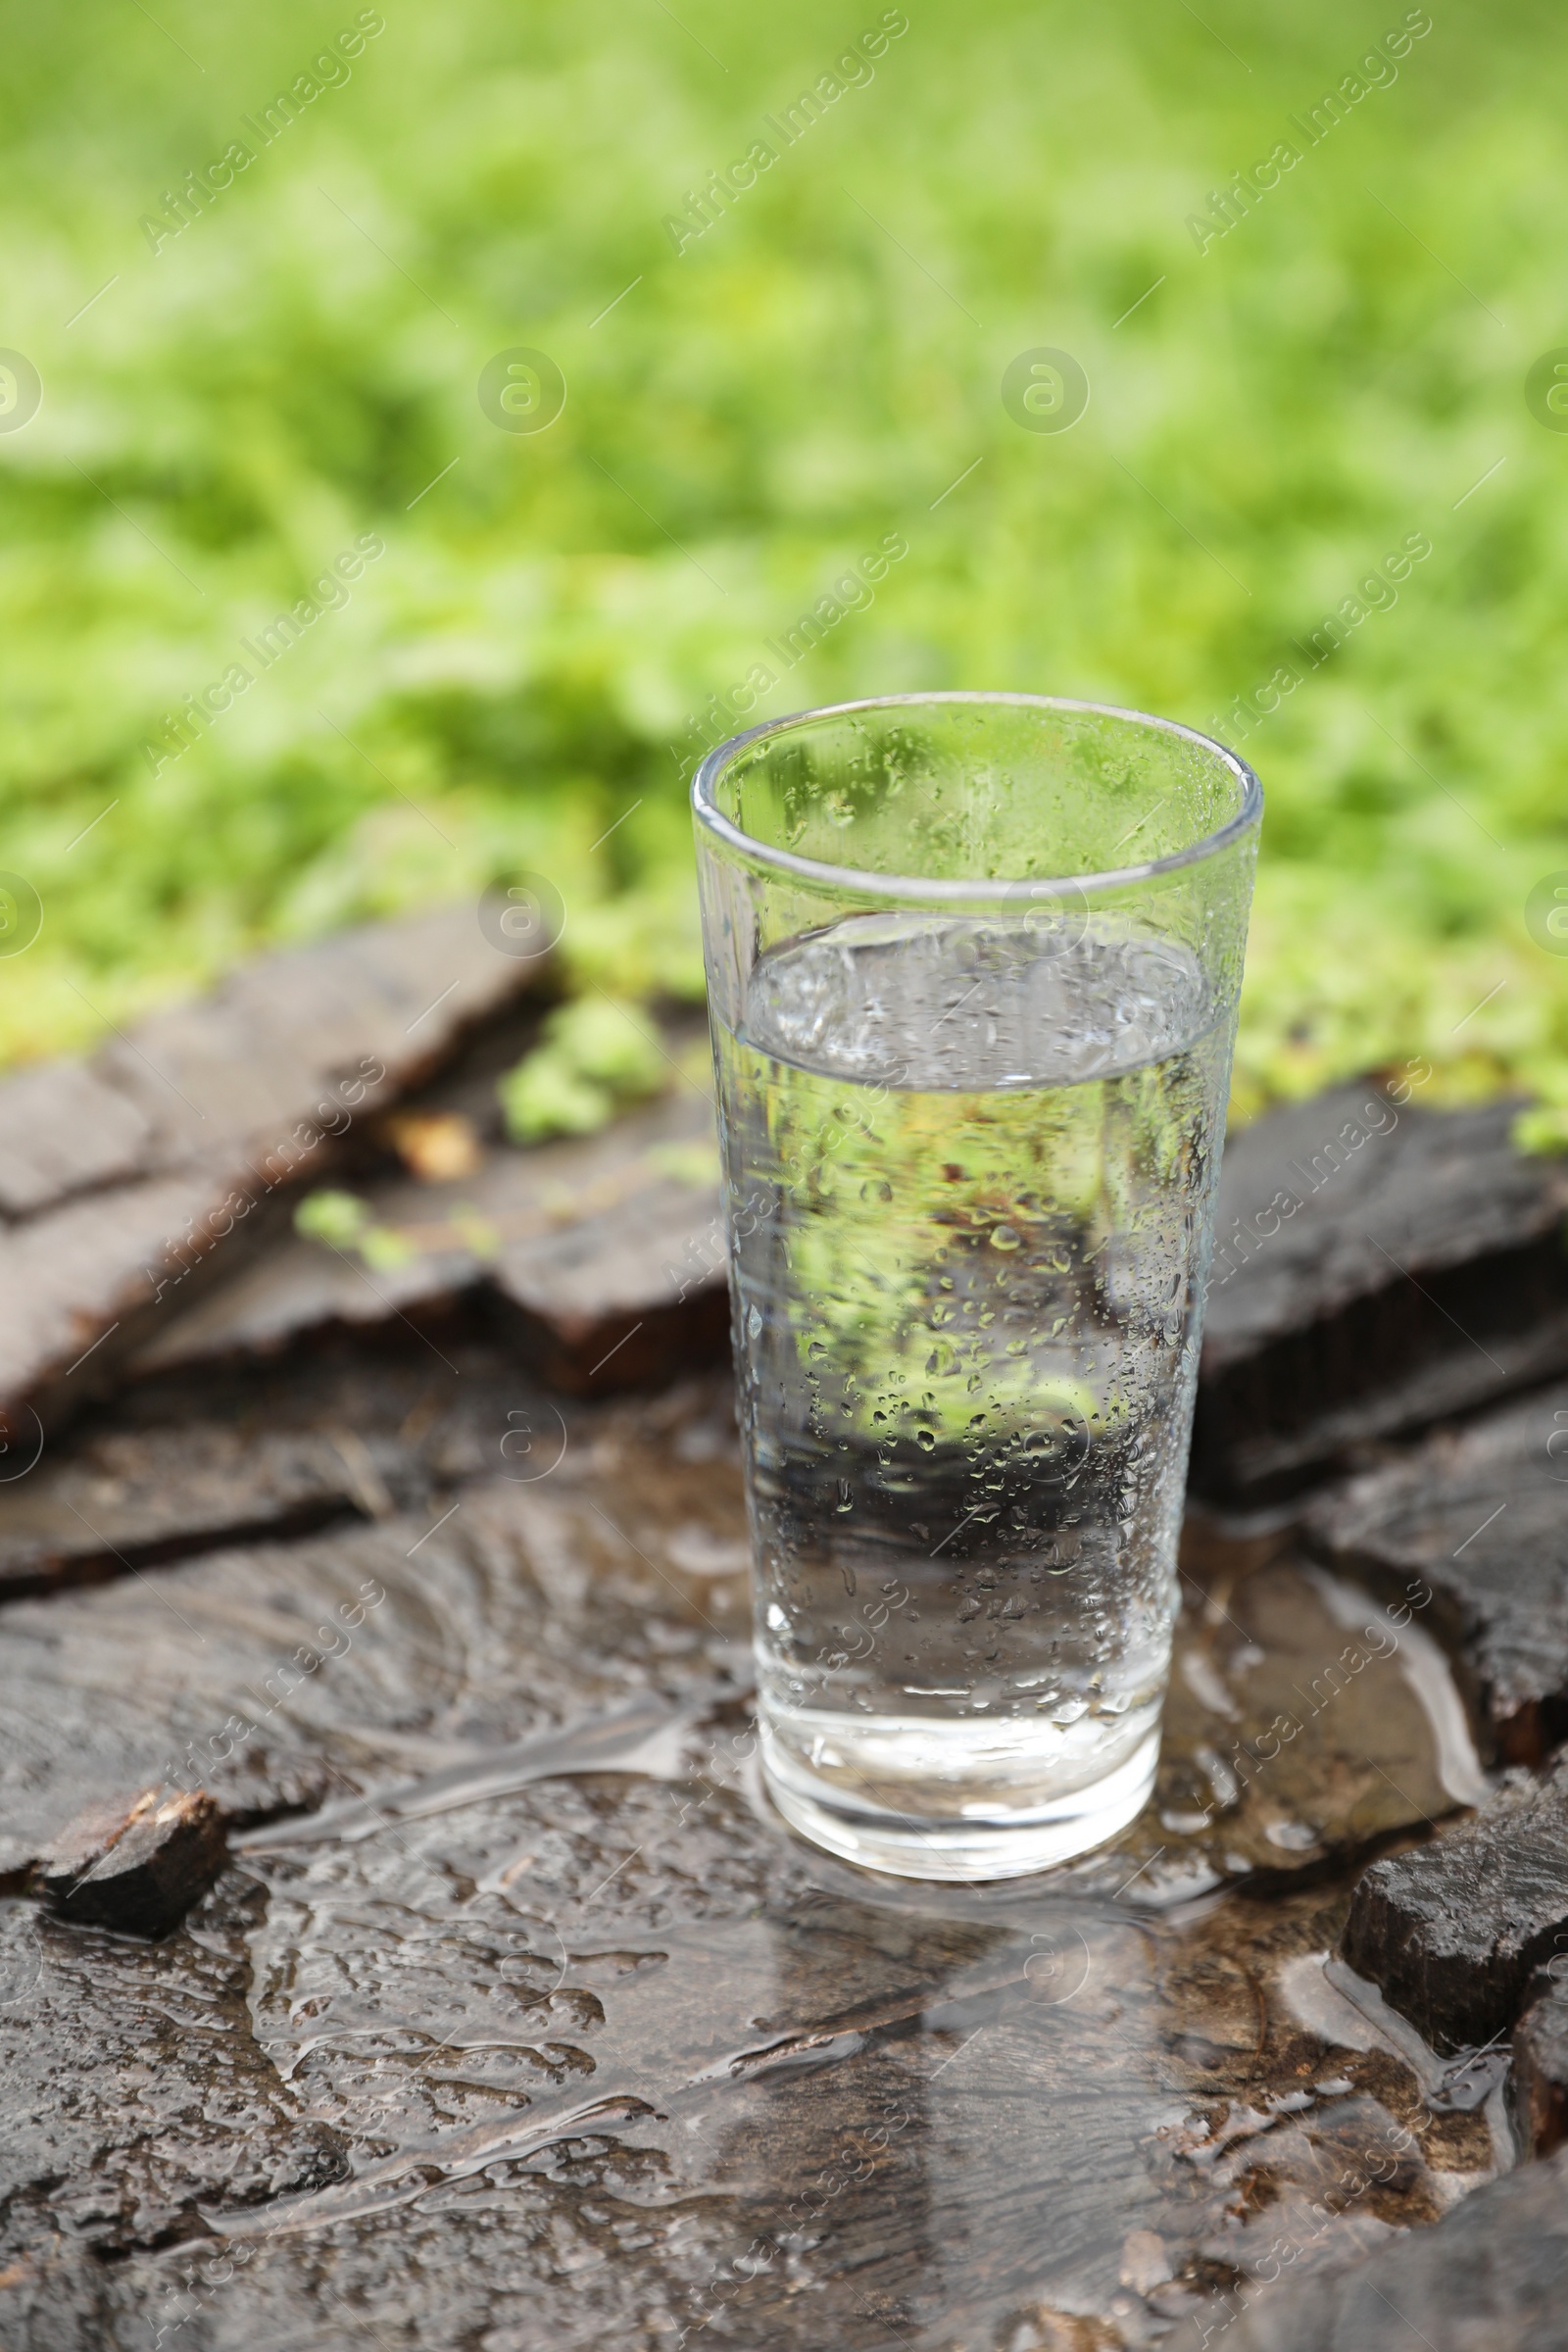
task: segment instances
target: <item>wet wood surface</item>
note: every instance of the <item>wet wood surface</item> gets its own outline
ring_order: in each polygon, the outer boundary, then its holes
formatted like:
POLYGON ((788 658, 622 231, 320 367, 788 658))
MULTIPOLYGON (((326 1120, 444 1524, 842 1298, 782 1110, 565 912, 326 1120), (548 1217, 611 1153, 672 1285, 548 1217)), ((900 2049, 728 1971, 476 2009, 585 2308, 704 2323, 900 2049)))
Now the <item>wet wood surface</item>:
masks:
POLYGON ((1531 1982, 1512 2039, 1510 2098, 1516 2132, 1522 2147, 1540 2156, 1549 2153, 1568 2139, 1568 1991, 1561 1982, 1567 1971, 1557 1955, 1531 1982))
MULTIPOLYGON (((473 972, 443 1073, 401 1062, 416 1117, 464 1119, 478 1145, 466 1171, 416 1182, 368 1117, 340 1163, 378 1225, 413 1245, 380 1270, 280 1232, 149 1336, 32 1461, 8 1428, 0 1503, 0 2337, 6 2352, 341 2352, 349 2345, 514 2352, 731 2344, 763 2352, 1107 2352, 1191 2343, 1475 2352, 1568 2345, 1565 2014, 1554 1939, 1568 1936, 1568 1863, 1517 1825, 1560 1802, 1547 1782, 1568 1682, 1557 1431, 1568 1391, 1529 1386, 1561 1363, 1558 1278, 1529 1274, 1560 1212, 1560 1172, 1517 1163, 1499 1111, 1444 1120, 1403 1109, 1291 1225, 1317 1241, 1239 1259, 1206 1371, 1208 1499, 1190 1512, 1164 1754, 1152 1804, 1106 1850, 1031 1881, 941 1888, 853 1872, 792 1837, 760 1787, 751 1702, 746 1533, 727 1369, 710 1106, 688 1082, 601 1137, 518 1153, 499 1136, 493 1078, 520 1047, 473 972), (1419 1262, 1421 1286, 1495 1280, 1496 1315, 1464 1366, 1397 1288, 1419 1262), (1253 1451, 1234 1401, 1250 1379, 1260 1400, 1253 1451), (1399 1261, 1386 1282, 1350 1225, 1399 1261)), ((93 1086, 110 1088, 86 1164, 38 1117, 30 1153, 0 1161, 0 1200, 21 1227, 193 1177, 144 1101, 104 1067, 38 1079, 73 1136, 93 1086)), ((1333 1112, 1334 1097, 1234 1155, 1228 1201, 1247 1203, 1333 1112)), ((164 1055, 195 1082, 203 1049, 178 1032, 164 1055)))
MULTIPOLYGON (((1108 1852, 1036 1882, 945 1890, 864 1876, 820 1856, 783 1830, 758 1787, 749 1703, 745 1530, 725 1375, 595 1405, 550 1396, 493 1341, 465 1340, 446 1365, 412 1335, 403 1353, 271 1364, 208 1406, 353 1429, 374 1464, 405 1432, 405 1488, 309 1536, 219 1548, 11 1602, 0 1616, 6 1899, 0 1905, 0 2069, 6 2085, 0 2340, 8 2346, 197 2345, 634 2345, 1064 2346, 1178 2342, 1278 2271, 1282 2236, 1326 2278, 1409 2227, 1427 2230, 1507 2160, 1500 2088, 1454 2101, 1434 2054, 1402 2046, 1333 1960, 1359 1866, 1477 1795, 1477 1766, 1443 1656, 1420 1623, 1333 1575, 1285 1530, 1242 1538, 1194 1523, 1166 1755, 1155 1804, 1108 1852), (210 1788, 228 1824, 228 1867, 173 1933, 155 1942, 52 1916, 20 1875, 99 1793, 156 1780, 210 1788)), ((76 1434, 83 1454, 157 1452, 190 1397, 156 1384, 76 1434)))
POLYGON ((1342 1944, 1343 1956, 1439 2049, 1453 2050, 1490 2045, 1507 2034, 1520 2012, 1531 1977, 1568 1949, 1568 1789, 1558 1775, 1543 1787, 1518 1773, 1464 1824, 1441 1835, 1419 1852, 1383 1858, 1365 1871, 1355 1889, 1342 1944))
POLYGON ((118 1033, 90 1066, 63 1062, 23 1070, 0 1085, 0 1284, 8 1309, 0 1325, 0 1422, 13 1448, 34 1425, 57 1426, 74 1415, 214 1274, 236 1265, 276 1226, 278 1205, 326 1174, 357 1128, 446 1060, 467 1033, 516 1000, 540 968, 494 946, 470 903, 359 930, 240 967, 212 997, 149 1016, 131 1035, 118 1033))
POLYGON ((1562 2289, 1568 2274, 1568 2161, 1560 2155, 1477 2191, 1436 2230, 1382 2245, 1364 2262, 1334 2278, 1293 2280, 1244 2311, 1237 2303, 1235 2332, 1213 2337, 1231 2352, 1403 2352, 1424 2342, 1444 2352, 1557 2352, 1568 2339, 1562 2289))
POLYGON ((1358 1446, 1480 1405, 1568 1367, 1568 1263, 1558 1239, 1568 1196, 1563 1162, 1521 1155, 1508 1142, 1516 1102, 1446 1112, 1422 1107, 1419 1065, 1387 1086, 1362 1081, 1269 1115, 1229 1142, 1224 1157, 1193 1458, 1195 1488, 1238 1498, 1291 1494, 1358 1446))
POLYGON ((481 1086, 448 1080, 417 1101, 460 1104, 476 1162, 460 1177, 420 1181, 382 1156, 354 1188, 369 1221, 394 1247, 388 1263, 284 1232, 153 1337, 133 1361, 136 1374, 236 1362, 347 1331, 381 1340, 409 1322, 487 1321, 504 1333, 512 1353, 554 1385, 583 1395, 668 1379, 686 1362, 719 1360, 727 1348, 726 1260, 712 1104, 703 1075, 678 1077, 665 1097, 631 1112, 598 1135, 517 1150, 501 1135, 487 1065, 498 1057, 479 1052, 481 1086))
POLYGON ((36 1883, 62 1917, 151 1939, 166 1936, 212 1887, 227 1860, 224 1825, 217 1800, 205 1789, 168 1791, 160 1783, 135 1794, 129 1802, 92 1803, 61 1832, 37 1865, 36 1883))
POLYGON ((1459 1663, 1488 1752, 1502 1761, 1540 1765, 1568 1730, 1568 1384, 1552 1383, 1504 1407, 1444 1431, 1322 1495, 1306 1508, 1308 1538, 1327 1562, 1378 1589, 1396 1591, 1417 1577, 1435 1593, 1432 1616, 1459 1663))

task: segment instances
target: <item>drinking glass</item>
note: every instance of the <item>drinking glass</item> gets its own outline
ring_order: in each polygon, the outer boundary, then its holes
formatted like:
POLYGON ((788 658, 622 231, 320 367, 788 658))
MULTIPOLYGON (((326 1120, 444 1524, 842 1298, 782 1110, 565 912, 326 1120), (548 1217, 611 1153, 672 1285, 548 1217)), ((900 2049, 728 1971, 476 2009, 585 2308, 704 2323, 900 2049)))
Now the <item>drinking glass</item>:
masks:
POLYGON ((725 1178, 738 1394, 752 1541, 762 1762, 774 1803, 800 1832, 840 1856, 906 1877, 966 1880, 1030 1872, 1102 1841, 1140 1811, 1154 1775, 1177 1592, 1175 1563, 1236 1013, 1262 796, 1251 769, 1219 744, 1173 722, 1092 705, 1023 695, 952 693, 885 697, 769 721, 720 746, 698 769, 693 796, 725 1178))

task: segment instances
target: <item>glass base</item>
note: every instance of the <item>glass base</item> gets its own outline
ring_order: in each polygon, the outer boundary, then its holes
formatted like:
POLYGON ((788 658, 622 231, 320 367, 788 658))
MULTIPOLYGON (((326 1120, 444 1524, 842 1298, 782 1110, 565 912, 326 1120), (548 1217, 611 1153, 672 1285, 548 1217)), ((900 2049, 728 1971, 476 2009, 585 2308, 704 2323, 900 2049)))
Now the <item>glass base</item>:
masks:
POLYGON ((792 1828, 818 1846, 852 1863, 903 1877, 938 1881, 974 1881, 1021 1876, 1048 1868, 1105 1842, 1138 1816, 1152 1791, 1159 1754, 1159 1721, 1123 1760, 1099 1780, 1031 1809, 931 1819, 845 1804, 841 1792, 814 1775, 777 1740, 762 1739, 762 1776, 774 1804, 792 1828))

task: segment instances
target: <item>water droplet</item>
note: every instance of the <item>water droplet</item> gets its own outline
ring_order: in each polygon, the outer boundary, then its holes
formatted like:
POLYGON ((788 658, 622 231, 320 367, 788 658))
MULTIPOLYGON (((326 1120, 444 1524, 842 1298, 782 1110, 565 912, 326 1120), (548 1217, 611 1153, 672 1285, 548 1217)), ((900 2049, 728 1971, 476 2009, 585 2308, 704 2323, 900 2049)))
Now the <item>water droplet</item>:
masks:
POLYGON ((1014 1226, 1007 1224, 1000 1224, 993 1229, 990 1236, 992 1247, 1008 1252, 1020 1247, 1022 1237, 1014 1226))
POLYGON ((753 1305, 749 1313, 746 1326, 749 1337, 755 1340, 762 1331, 762 1319, 757 1306, 753 1305))
POLYGON ((1319 1843, 1319 1832, 1308 1824, 1290 1820, 1277 1820, 1266 1825, 1264 1834, 1269 1842, 1287 1851, 1299 1852, 1307 1850, 1319 1843))

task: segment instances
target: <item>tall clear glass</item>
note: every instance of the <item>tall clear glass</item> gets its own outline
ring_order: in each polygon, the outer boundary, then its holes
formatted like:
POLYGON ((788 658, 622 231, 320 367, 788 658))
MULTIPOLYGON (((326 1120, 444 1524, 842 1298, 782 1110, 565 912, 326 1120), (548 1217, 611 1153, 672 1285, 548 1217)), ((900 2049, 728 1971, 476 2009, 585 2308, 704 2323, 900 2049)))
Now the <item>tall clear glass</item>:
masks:
POLYGON ((799 1831, 841 1856, 900 1875, 946 1879, 1018 1875, 1097 1844, 1137 1814, 1154 1774, 1177 1594, 1175 1564, 1224 1117, 1262 793, 1250 769, 1221 745, 1171 722, 1095 706, 1019 695, 934 694, 866 701, 765 723, 710 754, 693 791, 727 1198, 735 1346, 752 1538, 763 1765, 774 1801, 799 1831))

